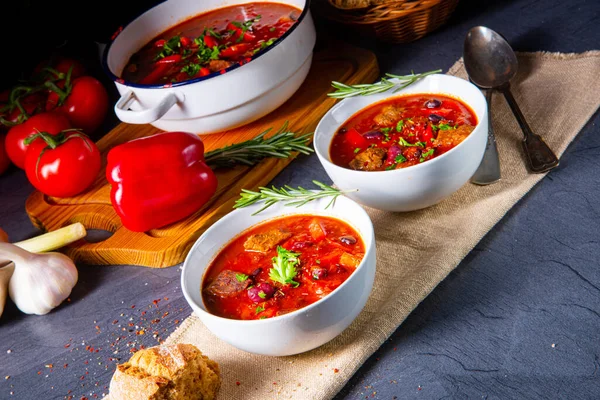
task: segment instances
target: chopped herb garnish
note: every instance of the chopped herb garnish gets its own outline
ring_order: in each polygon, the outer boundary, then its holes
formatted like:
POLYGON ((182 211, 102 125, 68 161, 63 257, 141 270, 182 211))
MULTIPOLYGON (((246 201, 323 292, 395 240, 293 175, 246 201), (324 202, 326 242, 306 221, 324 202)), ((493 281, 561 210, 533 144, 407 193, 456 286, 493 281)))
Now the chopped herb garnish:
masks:
POLYGON ((320 259, 318 259, 314 262, 316 262, 316 264, 320 264, 321 263, 320 259))
POLYGON ((265 292, 261 290, 261 291, 258 292, 258 296, 262 299, 265 299, 267 296, 265 292))
POLYGON ((260 316, 259 319, 262 319, 260 320, 265 319, 268 317, 264 316, 260 316))
POLYGON ((256 49, 252 52, 255 54, 260 51, 273 44, 277 39, 278 38, 272 38, 264 42, 261 43, 259 48, 256 49))
POLYGON ((406 161, 407 160, 402 154, 398 154, 395 158, 395 163, 401 163, 406 161))
POLYGON ((271 32, 273 32, 277 29, 275 27, 271 27, 269 30, 271 32))
POLYGON ((422 162, 426 161, 427 158, 431 156, 433 156, 434 150, 434 148, 430 148, 428 151, 422 154, 420 160, 418 161, 422 162))
POLYGON ((392 129, 388 127, 380 129, 381 132, 385 134, 390 133, 388 132, 392 129))
POLYGON ((417 142, 413 144, 410 143, 403 138, 401 136, 398 141, 400 145, 408 147, 420 147, 424 148, 426 144, 423 142, 417 142))
POLYGON ((384 142, 389 142, 390 138, 389 133, 385 132, 384 134, 384 138, 383 142, 386 143, 384 142))
POLYGON ((247 275, 240 273, 236 273, 236 278, 238 281, 243 283, 244 282, 249 278, 248 275, 247 275))
POLYGON ((404 126, 404 120, 400 120, 397 124, 396 126, 396 130, 397 132, 401 132, 404 126))
POLYGON ((180 72, 186 73, 191 77, 195 76, 200 70, 201 68, 200 64, 196 63, 190 63, 182 68, 180 72))
POLYGON ((361 148, 355 148, 354 150, 354 154, 356 154, 361 151, 361 148))
POLYGON ((297 273, 296 267, 300 261, 298 257, 299 253, 292 252, 286 249, 281 246, 277 246, 277 256, 272 258, 273 266, 269 272, 269 278, 274 281, 284 284, 290 284, 294 287, 298 287, 299 283, 293 280, 297 273))
POLYGON ((261 306, 257 306, 255 310, 255 313, 258 314, 263 311, 265 310, 265 308, 261 306))
POLYGON ((156 59, 160 59, 170 55, 174 54, 180 46, 180 37, 181 36, 177 35, 170 39, 166 42, 164 44, 161 51, 159 52, 155 58, 156 59))
POLYGON ((393 164, 385 168, 385 170, 391 170, 395 169, 395 164, 393 164))
POLYGON ((215 32, 213 28, 208 28, 206 31, 209 35, 217 39, 222 39, 222 35, 221 35, 216 32, 215 32))
POLYGON ((456 129, 456 126, 452 127, 451 125, 444 123, 443 124, 439 124, 438 127, 441 130, 449 130, 456 129))

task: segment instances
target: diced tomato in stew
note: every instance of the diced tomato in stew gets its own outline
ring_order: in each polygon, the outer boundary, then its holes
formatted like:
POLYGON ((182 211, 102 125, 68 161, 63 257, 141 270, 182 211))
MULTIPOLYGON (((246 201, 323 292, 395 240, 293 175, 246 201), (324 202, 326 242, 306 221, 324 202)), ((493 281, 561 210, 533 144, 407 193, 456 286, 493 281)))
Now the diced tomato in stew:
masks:
POLYGON ((414 94, 396 97, 377 103, 359 111, 345 122, 335 134, 329 148, 331 161, 339 166, 351 169, 366 171, 382 171, 403 168, 425 162, 439 156, 457 146, 470 134, 477 124, 475 113, 462 101, 448 96, 425 94, 414 94))
POLYGON ((274 317, 298 310, 311 304, 326 296, 342 284, 356 269, 364 257, 365 249, 364 244, 357 232, 345 222, 332 217, 305 215, 295 215, 275 219, 253 227, 244 232, 223 248, 208 268, 201 286, 203 300, 209 312, 222 317, 233 319, 261 319, 274 317))
POLYGON ((208 75, 207 71, 212 72, 223 71, 232 66, 248 62, 256 54, 270 46, 295 24, 302 11, 288 4, 268 2, 254 2, 241 5, 223 7, 191 18, 172 27, 154 38, 130 57, 122 75, 123 79, 130 82, 146 84, 170 84, 208 75))

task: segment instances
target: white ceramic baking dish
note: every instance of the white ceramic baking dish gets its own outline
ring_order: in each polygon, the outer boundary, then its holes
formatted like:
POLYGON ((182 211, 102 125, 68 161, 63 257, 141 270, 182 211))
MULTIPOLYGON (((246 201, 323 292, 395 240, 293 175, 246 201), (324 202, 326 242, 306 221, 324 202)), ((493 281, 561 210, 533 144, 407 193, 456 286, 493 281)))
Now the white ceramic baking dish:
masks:
POLYGON ((145 12, 122 29, 105 49, 102 61, 105 71, 113 80, 121 96, 114 107, 116 115, 121 121, 134 124, 150 124, 164 131, 186 131, 201 134, 207 134, 234 128, 251 122, 273 111, 291 97, 305 79, 311 66, 313 49, 316 41, 316 31, 309 9, 309 0, 281 0, 277 2, 292 5, 302 11, 297 22, 275 43, 255 55, 248 64, 231 66, 224 74, 214 73, 210 75, 170 85, 145 85, 124 81, 120 76, 131 55, 160 33, 196 15, 215 9, 238 4, 252 3, 248 0, 168 0, 145 12))

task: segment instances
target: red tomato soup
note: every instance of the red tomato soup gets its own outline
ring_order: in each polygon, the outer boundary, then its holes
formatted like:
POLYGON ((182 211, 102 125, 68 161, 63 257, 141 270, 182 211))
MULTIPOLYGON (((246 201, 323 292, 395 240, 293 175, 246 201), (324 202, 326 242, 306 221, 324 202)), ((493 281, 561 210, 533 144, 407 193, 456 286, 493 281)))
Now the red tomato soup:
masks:
POLYGON ((296 22, 302 11, 289 5, 269 2, 255 2, 246 4, 225 7, 195 16, 175 26, 155 37, 131 57, 123 71, 122 78, 130 82, 145 84, 169 84, 205 76, 218 71, 223 72, 233 65, 249 62, 254 55, 270 46, 296 22))
POLYGON ((364 171, 380 171, 404 168, 428 161, 450 150, 462 142, 473 130, 477 124, 476 116, 469 106, 457 99, 441 95, 427 94, 400 96, 377 103, 361 110, 346 121, 334 135, 330 148, 330 158, 334 164, 346 168, 364 171))
POLYGON ((223 248, 207 269, 201 288, 204 303, 210 313, 230 319, 255 320, 279 316, 305 307, 325 297, 342 284, 355 270, 360 263, 365 253, 364 243, 356 231, 345 222, 331 217, 308 215, 294 215, 271 220, 248 229, 223 248))

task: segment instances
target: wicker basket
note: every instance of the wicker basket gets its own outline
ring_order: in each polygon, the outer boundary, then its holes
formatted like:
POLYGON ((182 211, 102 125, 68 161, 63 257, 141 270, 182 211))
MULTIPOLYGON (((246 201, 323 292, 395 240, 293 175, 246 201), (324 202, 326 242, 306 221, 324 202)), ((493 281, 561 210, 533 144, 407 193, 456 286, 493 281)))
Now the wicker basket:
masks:
POLYGON ((446 22, 456 7, 459 0, 376 0, 376 4, 361 8, 349 9, 342 8, 341 0, 316 0, 314 4, 316 12, 320 14, 325 18, 358 29, 363 34, 375 37, 383 42, 392 43, 404 43, 414 41, 438 28, 446 22))

